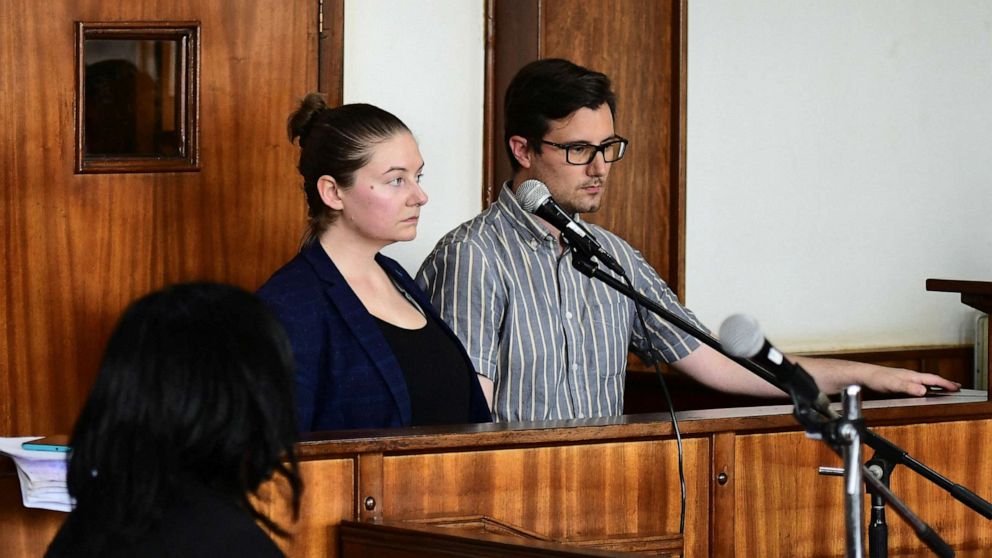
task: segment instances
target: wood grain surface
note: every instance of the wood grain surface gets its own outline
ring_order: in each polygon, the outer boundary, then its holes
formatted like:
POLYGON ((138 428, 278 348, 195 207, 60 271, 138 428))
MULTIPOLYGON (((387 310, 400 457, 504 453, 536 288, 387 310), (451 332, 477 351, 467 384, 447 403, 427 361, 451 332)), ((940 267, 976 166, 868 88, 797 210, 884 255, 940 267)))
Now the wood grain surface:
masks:
POLYGON ((296 148, 286 139, 285 120, 299 98, 317 87, 316 3, 311 0, 204 1, 144 0, 108 3, 97 0, 10 1, 0 2, 0 99, 0 210, 3 264, 0 280, 0 436, 69 432, 96 373, 104 345, 120 312, 131 300, 165 284, 193 280, 211 280, 232 283, 253 290, 295 252, 304 227, 304 208, 295 166, 296 148), (200 172, 74 175, 75 143, 74 22, 150 21, 199 21, 201 26, 200 110, 200 172))
MULTIPOLYGON (((603 545, 677 535, 678 493, 675 441, 665 415, 647 415, 602 421, 566 421, 326 433, 298 446, 306 486, 302 514, 296 524, 279 496, 283 489, 273 482, 259 496, 269 514, 294 534, 280 543, 290 557, 340 556, 337 533, 343 520, 439 525, 480 516, 543 540, 576 545, 603 545), (376 498, 370 514, 363 513, 367 496, 376 498)), ((806 439, 785 407, 682 413, 688 500, 684 547, 686 556, 818 558, 843 555, 843 502, 841 478, 818 476, 818 465, 839 466, 839 459, 819 442, 806 439)), ((992 413, 987 402, 966 404, 964 396, 937 401, 917 400, 866 410, 866 419, 875 432, 906 450, 911 456, 986 499, 992 498, 992 451, 985 442, 992 433, 992 413)), ((992 530, 986 520, 900 465, 893 474, 892 489, 963 556, 978 556, 992 545, 992 530)), ((14 558, 40 555, 64 514, 20 508, 17 483, 8 468, 0 479, 0 552, 14 558)), ((891 556, 926 556, 925 549, 890 510, 891 556)))

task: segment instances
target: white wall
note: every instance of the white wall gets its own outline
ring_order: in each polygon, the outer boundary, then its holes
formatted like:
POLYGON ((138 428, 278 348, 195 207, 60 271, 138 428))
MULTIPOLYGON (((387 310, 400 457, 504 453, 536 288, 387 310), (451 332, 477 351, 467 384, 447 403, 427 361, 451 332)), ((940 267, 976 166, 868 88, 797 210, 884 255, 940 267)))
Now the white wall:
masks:
POLYGON ((707 323, 716 326, 729 314, 741 310, 757 317, 768 337, 791 350, 971 341, 973 315, 956 295, 925 292, 925 278, 992 280, 992 2, 879 1, 764 1, 709 0, 689 2, 686 301, 707 323))
POLYGON ((350 0, 345 2, 344 77, 344 102, 369 102, 394 113, 410 127, 418 141, 425 164, 424 185, 430 199, 422 211, 416 240, 387 247, 384 251, 414 274, 439 237, 481 210, 483 94, 484 90, 484 5, 482 0, 350 0))
MULTIPOLYGON (((790 351, 971 341, 972 313, 954 295, 925 292, 927 277, 992 280, 992 8, 992 2, 909 0, 861 1, 691 0, 689 4, 688 86, 687 303, 714 330, 728 314, 741 311, 755 315, 770 338, 790 351)), ((388 248, 412 272, 442 234, 480 210, 484 31, 482 0, 356 0, 345 2, 345 100, 374 102, 402 117, 418 136, 426 164, 430 198, 416 241, 388 248)))

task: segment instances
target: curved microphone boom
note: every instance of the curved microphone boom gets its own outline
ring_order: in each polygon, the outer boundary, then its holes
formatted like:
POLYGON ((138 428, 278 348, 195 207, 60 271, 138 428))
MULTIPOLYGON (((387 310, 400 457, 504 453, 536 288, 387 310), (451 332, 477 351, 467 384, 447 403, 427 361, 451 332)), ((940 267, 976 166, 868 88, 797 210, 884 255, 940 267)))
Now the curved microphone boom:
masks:
POLYGON ((561 231, 570 245, 587 256, 596 258, 600 262, 621 276, 626 276, 624 269, 609 253, 604 250, 598 241, 554 201, 546 185, 541 181, 534 179, 529 179, 519 185, 514 195, 524 210, 540 217, 561 231))
POLYGON ((829 407, 829 400, 819 389, 814 380, 807 371, 797 364, 791 362, 764 337, 757 322, 753 317, 743 314, 736 314, 729 317, 721 324, 719 332, 720 344, 727 353, 735 357, 749 359, 769 371, 784 385, 789 389, 793 398, 797 398, 819 410, 826 411, 829 407))

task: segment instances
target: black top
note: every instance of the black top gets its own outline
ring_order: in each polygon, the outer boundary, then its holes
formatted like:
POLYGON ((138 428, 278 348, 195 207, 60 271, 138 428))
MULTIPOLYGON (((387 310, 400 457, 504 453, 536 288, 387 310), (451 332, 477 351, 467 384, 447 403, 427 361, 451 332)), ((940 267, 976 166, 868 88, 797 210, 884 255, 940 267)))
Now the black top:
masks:
POLYGON ((470 398, 472 386, 470 382, 475 380, 474 372, 467 369, 467 364, 459 349, 429 316, 426 325, 418 330, 405 329, 376 318, 387 342, 392 349, 405 378, 410 399, 413 425, 461 424, 470 422, 470 398))
POLYGON ((284 554, 256 523, 250 513, 235 502, 209 489, 200 487, 191 490, 177 504, 165 510, 162 519, 133 543, 115 538, 109 542, 109 546, 94 552, 92 547, 101 537, 81 525, 79 514, 85 512, 78 508, 69 514, 65 522, 47 549, 46 558, 89 556, 96 555, 109 558, 141 556, 147 558, 219 558, 223 557, 284 558, 284 554))
MULTIPOLYGON (((274 311, 287 331, 293 350, 295 364, 296 403, 301 432, 309 432, 361 428, 389 428, 413 425, 410 399, 402 369, 380 327, 319 243, 314 242, 302 248, 297 256, 273 275, 257 293, 274 311)), ((435 323, 458 349, 469 377, 471 422, 491 422, 491 413, 471 360, 454 332, 443 322, 427 296, 399 263, 378 253, 374 258, 400 292, 435 323)))

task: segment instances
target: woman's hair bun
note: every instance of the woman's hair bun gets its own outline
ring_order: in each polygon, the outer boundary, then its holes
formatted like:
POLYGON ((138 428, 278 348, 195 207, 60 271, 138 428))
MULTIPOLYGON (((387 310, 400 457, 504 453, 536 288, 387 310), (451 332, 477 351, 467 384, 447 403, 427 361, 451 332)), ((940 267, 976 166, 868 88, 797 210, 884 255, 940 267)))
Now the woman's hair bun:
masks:
POLYGON ((324 97, 319 93, 310 93, 302 100, 298 109, 290 115, 287 126, 290 142, 299 138, 299 145, 302 147, 309 136, 315 121, 319 114, 324 110, 328 108, 324 97))

